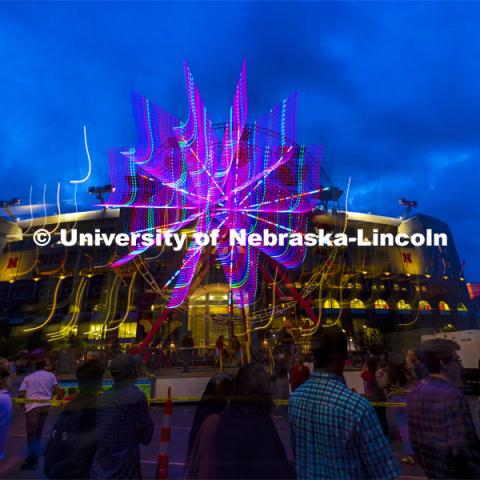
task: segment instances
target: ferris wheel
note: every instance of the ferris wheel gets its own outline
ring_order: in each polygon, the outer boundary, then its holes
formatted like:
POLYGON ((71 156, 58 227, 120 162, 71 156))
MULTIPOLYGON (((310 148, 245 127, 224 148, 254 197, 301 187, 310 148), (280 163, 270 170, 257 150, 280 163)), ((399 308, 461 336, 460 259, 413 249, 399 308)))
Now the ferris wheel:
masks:
MULTIPOLYGON (((336 266, 337 249, 332 249, 324 260, 318 263, 298 289, 286 271, 302 272, 308 247, 284 245, 233 245, 228 242, 228 231, 242 229, 249 234, 260 233, 267 229, 283 232, 302 234, 313 228, 312 213, 315 209, 317 217, 333 204, 338 204, 342 192, 334 186, 320 164, 322 147, 298 145, 295 140, 296 95, 290 96, 253 123, 247 123, 246 72, 243 64, 227 123, 211 123, 189 69, 185 66, 189 114, 187 123, 183 123, 139 95, 134 95, 134 109, 138 132, 138 142, 136 148, 116 149, 110 155, 111 181, 115 188, 105 205, 131 209, 129 230, 136 233, 155 230, 159 232, 188 230, 205 235, 218 230, 218 243, 205 247, 190 240, 181 264, 168 281, 159 285, 149 266, 168 253, 160 251, 152 255, 144 244, 136 247, 112 264, 113 268, 122 269, 131 263, 150 286, 165 302, 165 307, 142 343, 142 348, 149 344, 171 311, 184 308, 189 294, 204 281, 214 260, 222 269, 228 289, 229 315, 232 319, 234 306, 239 310, 246 337, 253 331, 266 328, 274 319, 298 304, 306 313, 314 325, 306 333, 318 328, 319 321, 308 297, 322 287, 323 280, 336 266), (223 130, 222 141, 217 137, 216 130, 223 130), (271 287, 271 295, 264 290, 266 285, 271 287)), ((346 217, 337 214, 341 208, 335 205, 332 228, 345 228, 346 217)))

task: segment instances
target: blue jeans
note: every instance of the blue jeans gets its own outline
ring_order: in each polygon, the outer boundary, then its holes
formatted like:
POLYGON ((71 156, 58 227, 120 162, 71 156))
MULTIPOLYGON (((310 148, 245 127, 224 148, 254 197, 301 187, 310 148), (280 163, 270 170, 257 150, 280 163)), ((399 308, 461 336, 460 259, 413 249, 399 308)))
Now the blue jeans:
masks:
POLYGON ((25 417, 26 419, 26 429, 27 441, 28 459, 35 462, 40 452, 40 446, 43 429, 49 413, 50 407, 46 406, 41 406, 33 409, 26 413, 25 417))
MULTIPOLYGON (((400 406, 388 406, 394 416, 396 425, 399 431, 405 453, 407 455, 413 455, 414 453, 412 449, 409 437, 408 420, 408 407, 400 406)), ((400 403, 407 403, 407 395, 391 395, 388 399, 389 402, 400 403)))

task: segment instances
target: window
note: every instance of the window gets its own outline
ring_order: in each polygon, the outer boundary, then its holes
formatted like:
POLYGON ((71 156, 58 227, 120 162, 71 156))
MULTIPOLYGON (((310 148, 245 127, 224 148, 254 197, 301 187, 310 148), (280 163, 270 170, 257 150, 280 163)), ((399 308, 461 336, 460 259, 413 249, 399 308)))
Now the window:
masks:
POLYGON ((353 309, 365 309, 365 305, 363 301, 357 298, 355 298, 351 300, 350 304, 350 308, 353 309))
POLYGON ((124 323, 120 325, 119 330, 119 335, 118 333, 119 338, 127 338, 131 339, 136 337, 137 327, 137 323, 132 322, 130 323, 124 323))
POLYGON ((15 290, 12 296, 14 300, 15 299, 17 300, 22 299, 31 299, 32 297, 32 291, 29 289, 23 289, 21 290, 15 290))
POLYGON ((419 303, 419 307, 418 305, 419 310, 424 310, 429 311, 431 310, 431 306, 428 301, 422 300, 419 303))
POLYGON ((440 301, 438 305, 439 310, 442 311, 450 311, 450 308, 448 304, 444 301, 440 301))
POLYGON ((374 305, 376 310, 377 309, 384 310, 388 310, 389 308, 388 304, 385 300, 381 299, 377 299, 374 305))
POLYGON ((88 332, 88 339, 90 340, 101 339, 103 336, 103 323, 101 324, 90 324, 90 329, 88 332))
POLYGON ((339 309, 339 303, 336 299, 328 298, 324 301, 323 307, 327 309, 339 309))
POLYGON ((411 309, 411 305, 408 303, 403 299, 402 299, 397 302, 397 309, 402 310, 409 310, 411 309))

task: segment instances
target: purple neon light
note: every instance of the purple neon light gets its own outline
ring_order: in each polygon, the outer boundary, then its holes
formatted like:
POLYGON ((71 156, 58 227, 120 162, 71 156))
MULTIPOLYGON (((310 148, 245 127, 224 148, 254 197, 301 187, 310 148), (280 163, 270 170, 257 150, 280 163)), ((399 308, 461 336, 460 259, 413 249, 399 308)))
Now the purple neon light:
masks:
MULTIPOLYGON (((258 263, 260 252, 269 256, 288 269, 301 265, 305 255, 305 247, 278 246, 274 247, 230 246, 228 242, 228 230, 244 228, 249 233, 262 233, 264 229, 280 232, 305 232, 309 213, 317 202, 320 187, 320 148, 299 146, 295 141, 295 123, 296 95, 290 96, 255 122, 247 124, 246 68, 243 64, 221 143, 217 136, 187 64, 185 70, 188 101, 188 120, 184 124, 137 93, 133 95, 134 113, 138 131, 138 140, 135 148, 111 150, 109 157, 112 185, 116 186, 107 204, 132 208, 130 230, 138 232, 157 229, 177 231, 190 224, 198 232, 206 233, 216 228, 220 229, 219 243, 214 253, 221 264, 236 302, 245 305, 253 302, 256 296, 258 263)), ((187 295, 204 250, 191 241, 180 268, 167 284, 175 283, 168 307, 173 308, 182 304, 187 295)), ((114 263, 113 267, 121 266, 147 249, 140 247, 114 263)))

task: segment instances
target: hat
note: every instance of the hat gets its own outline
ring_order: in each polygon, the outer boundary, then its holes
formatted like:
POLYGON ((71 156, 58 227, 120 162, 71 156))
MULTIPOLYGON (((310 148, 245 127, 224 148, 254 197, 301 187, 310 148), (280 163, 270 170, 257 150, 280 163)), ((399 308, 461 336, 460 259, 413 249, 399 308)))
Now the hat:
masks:
POLYGON ((134 377, 136 374, 137 367, 137 363, 134 358, 130 355, 121 353, 114 357, 111 362, 110 367, 110 373, 114 379, 126 379, 134 377))

